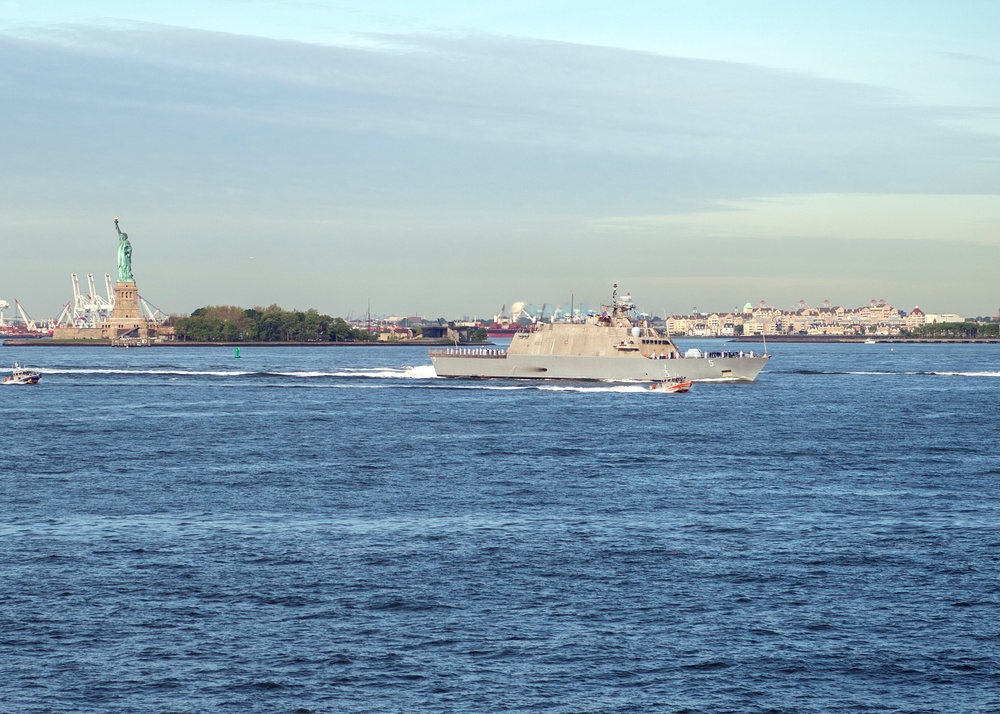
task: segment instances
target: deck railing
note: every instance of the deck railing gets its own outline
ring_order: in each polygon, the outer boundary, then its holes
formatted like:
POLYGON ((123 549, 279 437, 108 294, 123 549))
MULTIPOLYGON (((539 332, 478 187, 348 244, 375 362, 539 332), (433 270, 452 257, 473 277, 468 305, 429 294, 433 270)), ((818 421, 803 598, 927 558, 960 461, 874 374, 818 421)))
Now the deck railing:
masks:
POLYGON ((485 348, 446 348, 442 349, 434 349, 429 351, 431 356, 442 357, 455 357, 472 358, 495 359, 502 359, 506 358, 506 350, 485 348))

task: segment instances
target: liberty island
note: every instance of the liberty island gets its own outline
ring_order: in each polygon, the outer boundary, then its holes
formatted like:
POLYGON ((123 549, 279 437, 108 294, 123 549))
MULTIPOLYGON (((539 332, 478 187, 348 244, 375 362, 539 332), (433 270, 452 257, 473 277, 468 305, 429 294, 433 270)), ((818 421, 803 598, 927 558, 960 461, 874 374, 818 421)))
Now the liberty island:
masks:
POLYGON ((140 299, 132 268, 133 249, 128 234, 122 230, 117 216, 113 222, 118 235, 117 258, 117 281, 114 286, 113 308, 109 317, 98 325, 84 327, 66 326, 53 328, 53 340, 110 340, 112 345, 129 346, 147 345, 157 338, 169 336, 173 329, 165 326, 160 321, 144 316, 140 304, 140 299))

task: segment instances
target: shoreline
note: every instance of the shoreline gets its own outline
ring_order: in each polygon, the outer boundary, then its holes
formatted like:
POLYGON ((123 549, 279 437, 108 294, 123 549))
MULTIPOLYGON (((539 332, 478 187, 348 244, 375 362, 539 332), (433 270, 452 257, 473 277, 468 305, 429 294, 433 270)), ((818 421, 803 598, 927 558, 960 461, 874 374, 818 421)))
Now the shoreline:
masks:
MULTIPOLYGON (((943 338, 880 336, 798 336, 786 335, 764 336, 749 336, 720 337, 714 336, 670 336, 676 340, 717 340, 730 343, 742 343, 759 344, 764 342, 817 344, 846 343, 864 344, 867 339, 874 339, 877 344, 1000 344, 1000 337, 972 338, 943 338)), ((388 347, 451 347, 468 348, 497 346, 495 342, 457 343, 447 340, 398 340, 381 342, 209 342, 183 341, 152 342, 146 345, 129 345, 128 347, 178 348, 183 347, 334 347, 355 348, 388 347)), ((110 340, 65 340, 55 341, 50 338, 8 338, 1 339, 0 346, 11 347, 125 347, 111 344, 110 340)))
POLYGON ((995 337, 977 338, 934 338, 928 337, 866 336, 816 336, 810 335, 802 336, 780 335, 762 337, 755 335, 726 338, 717 337, 699 338, 677 338, 681 339, 723 339, 729 342, 748 343, 760 343, 764 342, 787 343, 847 343, 864 344, 866 340, 872 339, 878 344, 946 344, 965 343, 988 344, 1000 344, 1000 338, 995 337))
MULTIPOLYGON (((5 338, 1 345, 7 347, 103 347, 136 348, 221 347, 229 348, 242 347, 350 347, 354 348, 373 347, 451 347, 456 345, 453 341, 443 340, 377 342, 224 342, 205 342, 183 341, 154 342, 144 345, 113 345, 107 340, 61 340, 57 341, 47 338, 5 338)), ((480 343, 458 343, 458 347, 494 346, 494 343, 488 341, 480 343)))

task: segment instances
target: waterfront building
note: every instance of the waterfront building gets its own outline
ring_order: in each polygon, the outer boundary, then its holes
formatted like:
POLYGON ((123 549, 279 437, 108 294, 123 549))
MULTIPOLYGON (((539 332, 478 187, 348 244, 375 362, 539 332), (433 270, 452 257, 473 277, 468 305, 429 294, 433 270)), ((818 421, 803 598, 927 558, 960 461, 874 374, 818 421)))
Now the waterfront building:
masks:
POLYGON ((730 337, 738 335, 892 336, 935 322, 962 322, 964 318, 953 314, 925 314, 918 306, 908 313, 892 306, 884 300, 873 300, 867 305, 855 308, 832 305, 827 301, 820 307, 810 307, 801 302, 795 310, 780 310, 762 301, 755 306, 749 303, 729 313, 674 315, 664 318, 668 334, 693 337, 730 337))

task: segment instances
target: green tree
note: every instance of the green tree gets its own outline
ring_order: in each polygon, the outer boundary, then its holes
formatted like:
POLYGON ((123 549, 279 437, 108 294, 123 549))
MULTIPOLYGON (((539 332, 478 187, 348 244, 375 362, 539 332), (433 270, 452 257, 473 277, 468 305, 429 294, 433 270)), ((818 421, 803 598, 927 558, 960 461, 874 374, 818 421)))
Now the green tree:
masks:
POLYGON ((377 336, 370 334, 365 330, 354 328, 344 320, 320 313, 316 309, 287 311, 273 304, 265 308, 261 307, 246 309, 233 306, 208 306, 196 309, 187 317, 175 318, 175 334, 180 340, 237 342, 242 341, 278 342, 291 341, 363 341, 376 340, 377 336))
POLYGON ((352 329, 346 321, 339 317, 336 317, 328 329, 328 338, 332 341, 348 341, 351 335, 352 329))
POLYGON ((944 323, 937 323, 920 326, 913 330, 913 336, 918 337, 923 337, 939 339, 975 339, 981 336, 995 336, 997 331, 989 329, 990 325, 983 325, 973 322, 948 322, 944 323))

